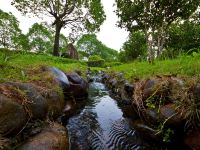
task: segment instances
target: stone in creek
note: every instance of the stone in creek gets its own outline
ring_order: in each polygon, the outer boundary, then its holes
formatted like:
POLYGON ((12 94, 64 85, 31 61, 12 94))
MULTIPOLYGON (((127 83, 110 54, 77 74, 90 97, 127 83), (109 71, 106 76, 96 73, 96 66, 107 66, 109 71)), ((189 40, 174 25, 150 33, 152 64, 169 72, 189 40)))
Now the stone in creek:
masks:
POLYGON ((5 96, 0 94, 0 134, 5 136, 8 135, 13 134, 17 134, 25 125, 27 121, 27 118, 26 113, 24 109, 21 105, 5 96))
POLYGON ((72 94, 75 99, 82 100, 86 98, 87 98, 88 94, 88 88, 89 86, 87 82, 81 77, 76 73, 75 72, 71 73, 68 73, 66 74, 70 82, 70 84, 69 91, 66 91, 72 94))
POLYGON ((43 130, 42 132, 31 138, 24 144, 20 147, 19 146, 19 150, 68 150, 69 148, 69 143, 68 134, 66 128, 57 123, 53 123, 48 127, 44 129, 43 130))
POLYGON ((132 97, 133 95, 134 89, 134 85, 132 84, 130 84, 126 82, 124 85, 124 89, 129 97, 132 97))
POLYGON ((67 90, 65 89, 69 88, 70 84, 68 79, 64 72, 63 72, 57 68, 53 67, 48 68, 48 71, 51 72, 58 81, 60 83, 60 87, 61 86, 63 90, 67 90))
POLYGON ((69 117, 73 115, 73 114, 76 110, 76 104, 75 100, 70 100, 66 101, 66 103, 65 107, 63 111, 66 117, 69 117))
POLYGON ((110 77, 111 76, 107 74, 103 74, 102 77, 102 81, 105 83, 110 77))
POLYGON ((52 91, 45 93, 45 98, 47 99, 48 107, 48 116, 51 118, 55 119, 59 117, 62 113, 62 111, 64 107, 65 103, 64 98, 64 96, 59 94, 59 93, 55 91, 52 91))
POLYGON ((150 141, 160 141, 160 139, 159 135, 155 134, 158 132, 152 128, 148 126, 143 122, 140 120, 136 120, 131 123, 134 128, 138 131, 139 134, 140 132, 140 136, 141 134, 144 138, 149 140, 150 141))

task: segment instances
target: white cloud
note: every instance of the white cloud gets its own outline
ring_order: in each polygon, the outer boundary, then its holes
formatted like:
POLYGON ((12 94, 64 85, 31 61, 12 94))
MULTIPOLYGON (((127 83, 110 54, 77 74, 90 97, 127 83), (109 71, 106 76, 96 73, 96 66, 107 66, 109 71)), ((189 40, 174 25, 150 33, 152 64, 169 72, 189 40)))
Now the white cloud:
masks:
POLYGON ((103 4, 105 12, 106 12, 106 16, 107 16, 106 20, 101 27, 101 29, 99 33, 97 34, 97 38, 101 41, 106 45, 111 48, 118 50, 120 49, 122 45, 125 41, 128 35, 128 32, 127 32, 123 29, 118 28, 116 25, 118 19, 116 15, 113 11, 115 10, 115 7, 113 6, 114 2, 114 0, 101 0, 103 4))
MULTIPOLYGON (((119 50, 122 45, 125 41, 128 35, 128 33, 123 29, 118 28, 116 27, 116 23, 118 19, 114 12, 112 12, 116 9, 113 6, 114 0, 102 0, 107 17, 106 20, 101 27, 101 29, 99 33, 97 33, 97 38, 103 43, 107 46, 116 50, 119 50)), ((0 9, 1 9, 6 12, 10 12, 14 15, 16 16, 20 23, 19 26, 23 33, 27 33, 29 28, 31 27, 31 25, 37 22, 41 22, 44 21, 36 17, 31 17, 23 16, 20 12, 16 10, 16 8, 11 5, 11 1, 13 0, 0 0, 0 9)), ((49 23, 50 18, 45 18, 44 22, 48 20, 49 23)), ((66 29, 61 31, 64 33, 67 33, 66 29)))

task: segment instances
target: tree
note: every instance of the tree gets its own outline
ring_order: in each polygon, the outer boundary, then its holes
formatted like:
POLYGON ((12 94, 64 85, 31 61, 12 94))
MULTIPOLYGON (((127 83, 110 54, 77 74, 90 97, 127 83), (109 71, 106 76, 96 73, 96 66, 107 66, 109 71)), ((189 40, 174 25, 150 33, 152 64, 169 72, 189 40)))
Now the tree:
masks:
POLYGON ((60 34, 59 47, 61 48, 59 48, 61 53, 66 53, 68 44, 68 40, 65 36, 64 34, 60 34))
POLYGON ((129 32, 141 30, 145 33, 145 35, 148 48, 148 56, 151 62, 157 54, 157 56, 159 56, 162 52, 163 48, 166 38, 166 32, 170 24, 176 20, 178 18, 186 19, 187 18, 196 10, 200 3, 200 0, 145 0, 124 0, 126 1, 119 0, 115 0, 117 5, 116 15, 120 18, 118 25, 120 27, 125 27, 129 32), (156 51, 158 53, 156 54, 155 53, 156 51))
POLYGON ((125 62, 130 61, 131 61, 140 57, 144 57, 146 54, 147 47, 146 44, 145 40, 145 36, 143 32, 138 31, 136 32, 130 33, 128 39, 123 45, 119 56, 120 56, 120 60, 125 62))
POLYGON ((117 51, 110 48, 109 48, 102 43, 102 42, 98 40, 95 34, 86 34, 84 35, 79 39, 77 43, 77 47, 81 54, 82 54, 86 57, 89 58, 89 56, 94 55, 98 55, 102 58, 106 60, 112 60, 116 59, 118 54, 117 51))
POLYGON ((53 47, 52 40, 53 42, 53 38, 51 32, 42 24, 34 23, 36 24, 33 24, 31 28, 30 28, 28 33, 27 36, 30 42, 30 46, 32 51, 45 53, 50 51, 53 47))
POLYGON ((11 13, 7 13, 0 10, 0 47, 9 48, 21 48, 20 43, 19 45, 19 40, 22 35, 21 30, 19 28, 19 23, 15 16, 11 13))
POLYGON ((200 24, 196 23, 195 23, 192 21, 186 20, 188 21, 181 22, 183 23, 178 22, 173 24, 169 27, 169 32, 168 30, 169 37, 167 40, 166 47, 168 48, 172 48, 176 51, 181 51, 186 53, 192 49, 197 48, 195 49, 200 49, 200 24))
POLYGON ((55 37, 54 42, 53 55, 58 56, 59 54, 59 43, 60 33, 61 29, 65 27, 69 27, 74 34, 78 31, 82 31, 85 29, 90 32, 92 32, 98 30, 100 26, 103 22, 105 20, 105 16, 102 5, 100 0, 31 0, 33 1, 27 0, 13 0, 12 3, 16 8, 24 14, 31 13, 36 14, 34 15, 42 17, 45 15, 55 18, 52 24, 53 25, 55 26, 55 37))

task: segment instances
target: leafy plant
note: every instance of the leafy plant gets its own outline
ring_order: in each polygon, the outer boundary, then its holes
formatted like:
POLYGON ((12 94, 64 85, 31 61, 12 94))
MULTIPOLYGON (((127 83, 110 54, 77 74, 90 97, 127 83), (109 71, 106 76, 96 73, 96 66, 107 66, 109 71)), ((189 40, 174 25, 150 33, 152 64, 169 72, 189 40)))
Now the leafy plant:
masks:
POLYGON ((105 60, 101 58, 101 57, 97 55, 92 55, 94 56, 90 56, 88 62, 88 66, 93 67, 103 67, 105 62, 105 60))
POLYGON ((163 131, 163 142, 167 142, 167 143, 171 142, 171 139, 174 134, 174 131, 171 129, 169 128, 163 131))

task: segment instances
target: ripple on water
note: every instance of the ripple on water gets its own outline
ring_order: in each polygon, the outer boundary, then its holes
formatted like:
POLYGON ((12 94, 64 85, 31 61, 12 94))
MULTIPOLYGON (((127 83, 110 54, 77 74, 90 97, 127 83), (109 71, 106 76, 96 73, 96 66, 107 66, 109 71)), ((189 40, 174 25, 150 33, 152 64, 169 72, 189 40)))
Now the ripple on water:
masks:
POLYGON ((116 101, 111 98, 108 94, 108 91, 102 83, 92 82, 90 86, 88 102, 85 107, 80 114, 73 117, 69 119, 67 126, 69 133, 71 145, 71 150, 81 149, 82 150, 92 149, 99 150, 107 149, 112 150, 116 150, 121 149, 125 150, 134 149, 140 149, 141 141, 135 130, 129 126, 128 121, 124 118, 121 109, 117 105, 116 101))

